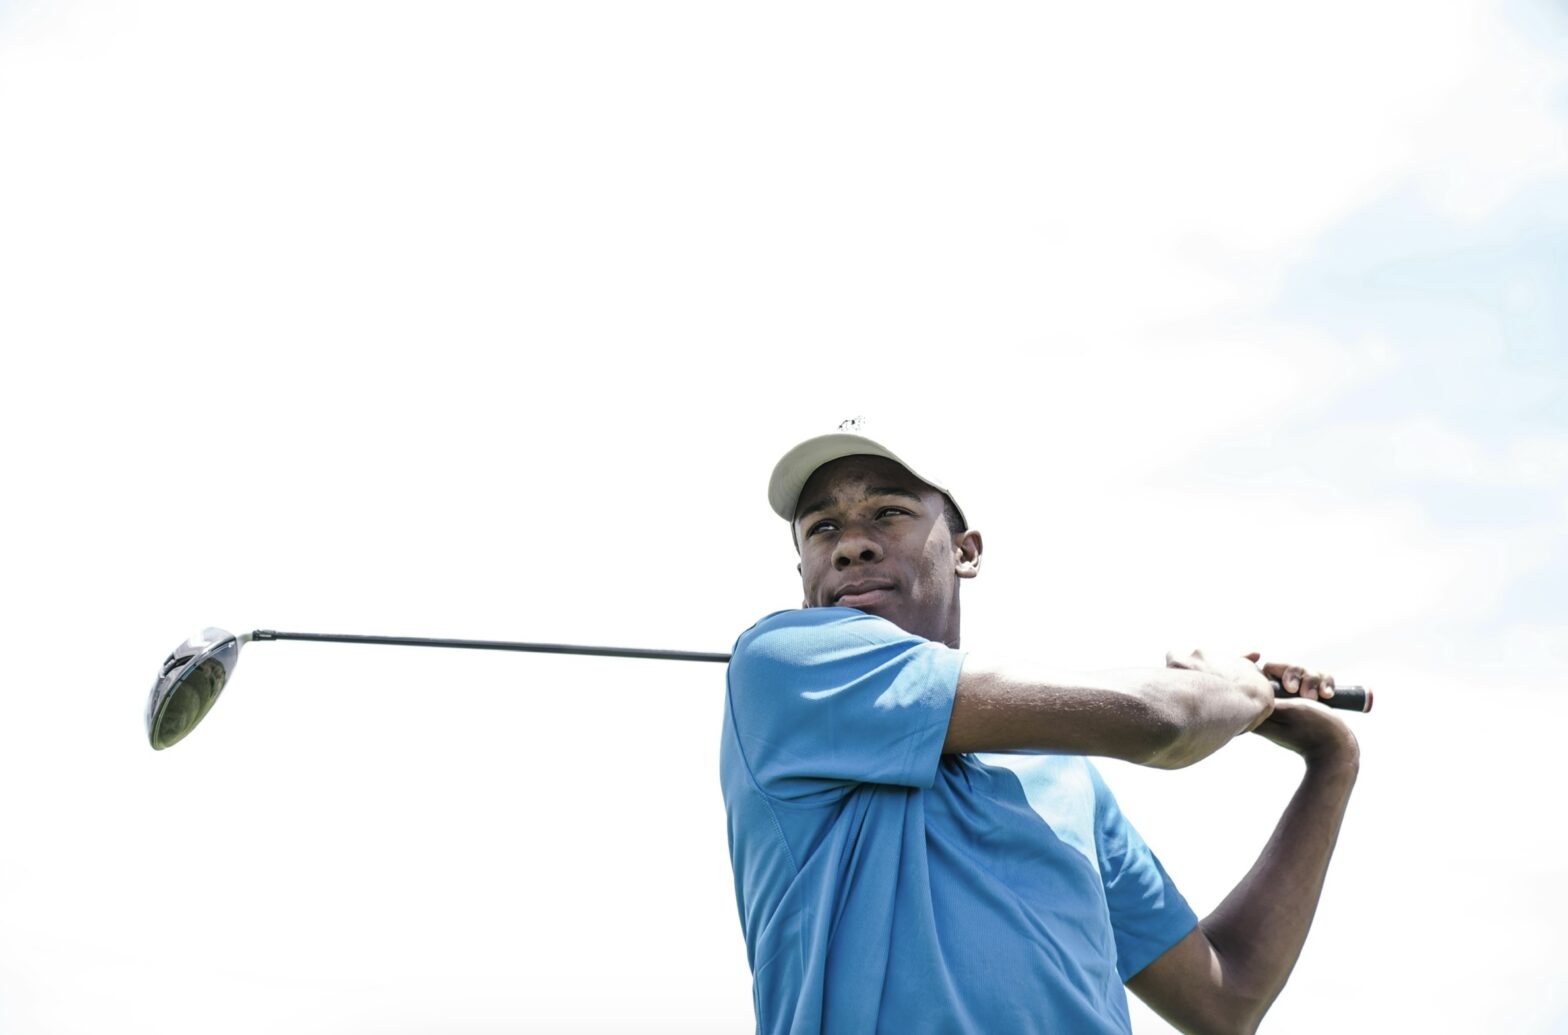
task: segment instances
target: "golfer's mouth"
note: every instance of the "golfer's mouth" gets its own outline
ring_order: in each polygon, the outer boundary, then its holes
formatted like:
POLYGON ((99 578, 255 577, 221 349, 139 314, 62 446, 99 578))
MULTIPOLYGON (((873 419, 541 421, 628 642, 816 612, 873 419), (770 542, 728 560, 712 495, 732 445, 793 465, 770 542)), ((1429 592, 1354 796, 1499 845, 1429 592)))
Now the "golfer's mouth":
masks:
POLYGON ((880 583, 857 583, 843 588, 836 593, 832 602, 836 606, 863 608, 882 602, 892 596, 893 588, 890 584, 880 583))

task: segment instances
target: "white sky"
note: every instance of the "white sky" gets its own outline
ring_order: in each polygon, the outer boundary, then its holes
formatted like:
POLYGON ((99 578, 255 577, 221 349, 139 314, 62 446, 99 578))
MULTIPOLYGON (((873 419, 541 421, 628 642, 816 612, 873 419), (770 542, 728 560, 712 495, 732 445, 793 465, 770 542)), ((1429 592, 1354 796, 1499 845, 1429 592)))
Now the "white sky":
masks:
MULTIPOLYGON (((983 577, 966 588, 966 647, 1089 667, 1159 662, 1168 646, 1198 644, 1302 659, 1378 689, 1378 712, 1358 721, 1365 766, 1312 937, 1268 1031, 1558 1032, 1568 1027, 1560 756, 1568 576, 1568 16, 1543 2, 1011 6, 642 4, 16 2, 0 5, 0 314, 6 744, 0 765, 0 1033, 732 1032, 750 1030, 750 989, 724 841, 716 756, 723 670, 692 665, 304 644, 253 644, 208 723, 174 750, 152 753, 141 726, 145 692, 167 650, 202 625, 722 649, 761 614, 799 602, 789 538, 762 498, 767 469, 786 446, 852 415, 940 432, 958 455, 951 477, 988 546, 983 577)), ((1296 780, 1293 759, 1251 740, 1176 775, 1106 765, 1123 804, 1202 912, 1250 865, 1296 780)), ((1135 1005, 1139 1032, 1167 1030, 1135 1005)))

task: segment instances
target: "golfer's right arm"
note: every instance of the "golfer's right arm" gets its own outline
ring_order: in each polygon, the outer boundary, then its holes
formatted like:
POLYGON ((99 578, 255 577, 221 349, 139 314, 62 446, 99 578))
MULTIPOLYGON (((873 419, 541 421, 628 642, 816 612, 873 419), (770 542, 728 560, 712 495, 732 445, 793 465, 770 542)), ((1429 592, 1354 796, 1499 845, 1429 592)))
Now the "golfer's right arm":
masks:
POLYGON ((1028 750, 1102 756, 1165 769, 1181 768, 1201 760, 1264 721, 1273 709, 1274 699, 1270 682, 1247 660, 1217 665, 1195 652, 1189 657, 1168 655, 1168 668, 1076 673, 990 663, 971 654, 966 657, 957 687, 942 753, 1028 750), (1193 663, 1224 670, 1220 672, 1188 670, 1193 663))

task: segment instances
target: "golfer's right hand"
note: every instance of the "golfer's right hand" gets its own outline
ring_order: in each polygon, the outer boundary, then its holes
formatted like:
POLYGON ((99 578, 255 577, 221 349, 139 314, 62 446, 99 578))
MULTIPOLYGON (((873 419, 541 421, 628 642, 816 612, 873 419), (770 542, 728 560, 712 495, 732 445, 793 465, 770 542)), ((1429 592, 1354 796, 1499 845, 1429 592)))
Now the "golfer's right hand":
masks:
POLYGON ((1272 710, 1273 688, 1269 678, 1256 665, 1261 656, 1257 651, 1241 657, 1210 654, 1199 649, 1167 651, 1166 667, 1200 672, 1221 677, 1259 693, 1259 697, 1268 701, 1268 705, 1249 728, 1254 729, 1266 719, 1272 710))

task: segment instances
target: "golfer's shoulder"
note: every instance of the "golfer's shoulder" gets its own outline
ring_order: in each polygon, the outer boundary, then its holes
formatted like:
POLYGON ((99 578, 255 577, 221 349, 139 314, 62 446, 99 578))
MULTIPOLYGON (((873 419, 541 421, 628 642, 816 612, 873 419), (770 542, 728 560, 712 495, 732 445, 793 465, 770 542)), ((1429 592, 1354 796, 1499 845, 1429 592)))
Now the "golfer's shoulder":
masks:
POLYGON ((775 677, 788 671, 814 667, 830 661, 843 661, 863 651, 883 649, 900 641, 923 642, 882 619, 851 608, 825 607, 790 609, 769 614, 743 632, 734 645, 730 666, 732 678, 752 676, 775 677))
POLYGON ((742 633, 734 644, 731 666, 782 663, 801 659, 835 637, 839 626, 851 616, 860 613, 841 608, 797 608, 773 612, 759 620, 742 633))

